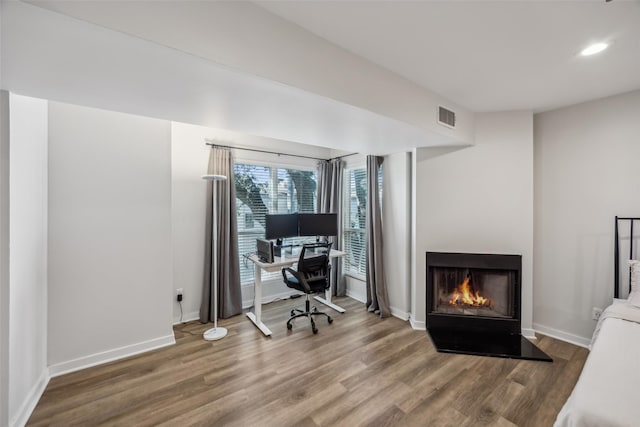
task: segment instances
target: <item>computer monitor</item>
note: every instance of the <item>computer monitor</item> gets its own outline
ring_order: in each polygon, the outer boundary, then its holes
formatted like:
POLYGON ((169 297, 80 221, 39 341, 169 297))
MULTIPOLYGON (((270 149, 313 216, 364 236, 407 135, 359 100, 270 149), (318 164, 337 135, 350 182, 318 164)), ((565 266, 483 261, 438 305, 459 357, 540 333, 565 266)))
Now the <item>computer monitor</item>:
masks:
POLYGON ((298 214, 298 231, 300 236, 337 236, 338 230, 338 221, 337 214, 333 213, 323 213, 321 214, 298 214))
POLYGON ((290 237, 298 237, 298 213, 292 214, 267 214, 265 217, 265 239, 280 239, 290 237))

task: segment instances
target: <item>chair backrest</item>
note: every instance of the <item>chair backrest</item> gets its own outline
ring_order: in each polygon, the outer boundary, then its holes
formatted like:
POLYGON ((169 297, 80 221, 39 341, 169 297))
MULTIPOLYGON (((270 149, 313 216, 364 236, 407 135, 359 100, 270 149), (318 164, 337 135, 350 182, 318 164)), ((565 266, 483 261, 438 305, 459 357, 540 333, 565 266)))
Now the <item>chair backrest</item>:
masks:
POLYGON ((329 272, 330 268, 329 263, 329 255, 331 247, 331 243, 317 243, 315 244, 305 244, 301 251, 297 267, 298 272, 304 274, 305 278, 310 285, 315 284, 319 285, 321 281, 325 283, 321 284, 328 287, 329 286, 329 272))

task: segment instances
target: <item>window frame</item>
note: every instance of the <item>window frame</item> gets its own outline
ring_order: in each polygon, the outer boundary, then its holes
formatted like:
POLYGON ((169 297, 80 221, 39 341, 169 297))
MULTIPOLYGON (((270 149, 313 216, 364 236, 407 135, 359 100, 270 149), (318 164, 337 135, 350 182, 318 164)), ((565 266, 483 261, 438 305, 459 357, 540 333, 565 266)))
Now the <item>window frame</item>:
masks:
MULTIPOLYGON (((344 170, 343 183, 343 216, 342 235, 343 249, 347 254, 346 258, 343 262, 343 274, 362 281, 366 281, 366 247, 367 243, 366 236, 366 227, 363 229, 347 227, 349 211, 348 210, 351 194, 351 190, 349 176, 350 171, 355 170, 362 169, 366 172, 367 167, 366 163, 359 162, 348 165, 344 170), (365 262, 365 272, 355 271, 349 268, 348 258, 350 255, 347 250, 347 233, 354 233, 354 232, 363 234, 362 240, 363 242, 363 254, 365 262)), ((383 202, 383 178, 384 174, 383 169, 384 165, 380 165, 378 172, 378 190, 381 206, 383 202)), ((367 201, 369 195, 367 190, 367 201)), ((366 214, 366 205, 365 207, 365 216, 366 214)))
MULTIPOLYGON (((270 170, 287 169, 310 172, 314 172, 317 186, 317 166, 308 164, 299 164, 291 162, 280 162, 268 160, 266 161, 262 160, 258 161, 251 158, 234 157, 234 169, 236 164, 263 167, 272 169, 270 170)), ((239 219, 237 223, 238 247, 238 256, 240 259, 240 268, 247 267, 250 272, 250 278, 245 277, 243 281, 242 277, 243 275, 241 271, 241 286, 245 286, 252 285, 255 280, 255 271, 252 265, 246 263, 244 258, 245 254, 255 252, 255 248, 246 252, 241 249, 241 244, 240 240, 242 235, 255 235, 256 233, 246 232, 248 233, 242 233, 239 227, 241 224, 239 219)), ((263 272, 262 277, 263 281, 275 280, 280 276, 280 272, 269 273, 263 272)), ((314 200, 314 213, 317 209, 317 187, 316 189, 316 196, 314 200)), ((238 211, 239 204, 236 204, 236 211, 238 211)), ((273 205, 268 207, 271 211, 273 205)), ((234 180, 236 175, 234 170, 234 180)), ((235 180, 233 184, 235 187, 235 180)), ((234 202, 237 202, 237 198, 234 202)))
MULTIPOLYGON (((342 263, 343 267, 342 270, 344 275, 349 276, 362 281, 366 281, 366 228, 361 229, 348 226, 350 211, 351 190, 350 179, 350 173, 354 170, 364 170, 366 175, 366 163, 355 163, 344 168, 343 187, 343 209, 342 240, 343 250, 348 253, 342 263), (364 258, 365 266, 363 273, 356 269, 349 268, 350 265, 348 260, 351 254, 349 252, 351 248, 347 242, 350 233, 358 233, 362 235, 362 252, 361 256, 364 258)), ((365 216, 366 214, 366 204, 365 206, 365 216)))

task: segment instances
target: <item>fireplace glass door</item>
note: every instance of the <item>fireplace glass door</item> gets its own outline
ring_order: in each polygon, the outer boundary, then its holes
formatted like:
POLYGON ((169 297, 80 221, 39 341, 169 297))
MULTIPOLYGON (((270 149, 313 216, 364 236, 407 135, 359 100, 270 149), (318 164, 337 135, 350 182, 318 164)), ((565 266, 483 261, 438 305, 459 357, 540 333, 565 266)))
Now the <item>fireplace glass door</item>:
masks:
POLYGON ((433 295, 431 311, 433 313, 501 318, 515 318, 515 287, 518 271, 469 268, 447 267, 434 267, 432 271, 433 277, 433 295))

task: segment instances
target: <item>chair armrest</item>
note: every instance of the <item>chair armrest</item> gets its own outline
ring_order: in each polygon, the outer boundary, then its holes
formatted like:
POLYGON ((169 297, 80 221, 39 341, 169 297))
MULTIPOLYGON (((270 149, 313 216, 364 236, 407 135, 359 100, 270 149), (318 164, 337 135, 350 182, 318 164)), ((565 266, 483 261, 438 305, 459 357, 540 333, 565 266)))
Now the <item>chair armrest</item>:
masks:
POLYGON ((288 272, 289 273, 297 279, 300 284, 304 289, 307 293, 311 292, 311 289, 306 280, 303 274, 294 269, 290 267, 286 267, 281 270, 285 282, 288 281, 286 273, 288 272))

